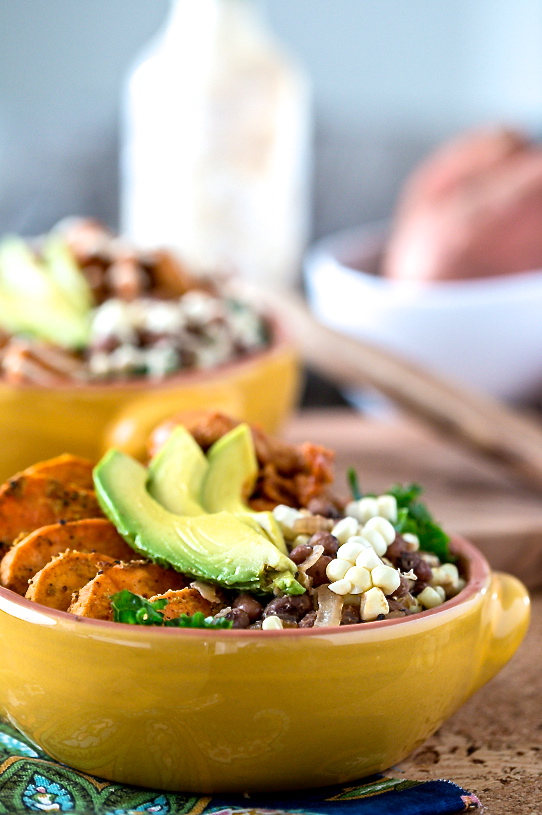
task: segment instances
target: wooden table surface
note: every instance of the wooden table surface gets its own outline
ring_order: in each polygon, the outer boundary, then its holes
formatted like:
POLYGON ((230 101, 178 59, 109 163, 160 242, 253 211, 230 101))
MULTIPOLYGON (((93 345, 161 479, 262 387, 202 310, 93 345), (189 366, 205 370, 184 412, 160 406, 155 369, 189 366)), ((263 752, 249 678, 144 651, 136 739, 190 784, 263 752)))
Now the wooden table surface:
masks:
POLYGON ((480 798, 488 815, 542 815, 542 551, 542 500, 511 483, 493 467, 442 442, 415 425, 399 420, 380 423, 343 410, 302 412, 289 423, 282 435, 290 440, 319 442, 336 450, 338 483, 343 486, 345 466, 356 466, 367 490, 378 490, 398 481, 417 481, 426 487, 427 503, 439 520, 475 537, 478 533, 491 562, 491 540, 495 533, 503 548, 499 555, 499 568, 506 557, 506 543, 510 551, 509 565, 530 572, 530 582, 534 586, 532 622, 525 641, 509 664, 471 699, 420 748, 397 768, 407 778, 423 780, 445 778, 454 781, 480 798), (534 551, 518 559, 518 552, 525 547, 534 551))

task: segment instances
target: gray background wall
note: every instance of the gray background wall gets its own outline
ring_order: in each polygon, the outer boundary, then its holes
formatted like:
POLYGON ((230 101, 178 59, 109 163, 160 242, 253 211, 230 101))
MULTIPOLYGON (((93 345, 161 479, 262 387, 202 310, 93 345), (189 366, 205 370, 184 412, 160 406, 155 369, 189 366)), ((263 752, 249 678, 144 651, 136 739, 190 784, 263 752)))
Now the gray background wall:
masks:
MULTIPOLYGON (((501 121, 538 131, 542 118, 542 0, 268 0, 262 3, 275 33, 306 66, 312 78, 315 106, 314 235, 389 214, 402 179, 415 162, 440 140, 464 128, 482 123, 501 121)), ((74 212, 94 215, 117 225, 118 110, 123 78, 137 51, 162 23, 168 0, 0 0, 0 231, 15 230, 31 234, 50 227, 57 218, 74 212)))

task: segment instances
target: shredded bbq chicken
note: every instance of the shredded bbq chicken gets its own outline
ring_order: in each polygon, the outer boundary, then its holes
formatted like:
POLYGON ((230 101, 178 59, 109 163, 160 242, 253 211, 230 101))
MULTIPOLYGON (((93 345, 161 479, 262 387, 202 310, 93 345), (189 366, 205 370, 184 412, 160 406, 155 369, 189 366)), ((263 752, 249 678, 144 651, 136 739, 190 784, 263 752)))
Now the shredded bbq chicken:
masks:
MULTIPOLYGON (((252 432, 259 469, 256 485, 249 499, 250 506, 256 510, 270 510, 279 503, 295 507, 307 507, 312 500, 324 496, 334 477, 334 452, 322 446, 308 442, 300 445, 293 445, 269 436, 259 427, 251 425, 252 432)), ((179 413, 158 426, 150 437, 149 452, 151 456, 155 455, 176 427, 181 424, 187 428, 204 451, 208 450, 218 439, 241 423, 219 412, 199 410, 179 413)))

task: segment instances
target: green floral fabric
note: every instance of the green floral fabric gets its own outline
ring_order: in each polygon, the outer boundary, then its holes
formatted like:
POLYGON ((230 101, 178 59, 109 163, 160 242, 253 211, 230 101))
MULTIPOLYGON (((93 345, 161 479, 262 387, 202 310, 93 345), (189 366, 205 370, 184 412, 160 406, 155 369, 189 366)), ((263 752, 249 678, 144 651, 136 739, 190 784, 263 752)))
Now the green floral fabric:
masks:
POLYGON ((302 813, 306 815, 411 815, 451 815, 477 806, 477 801, 451 782, 420 783, 379 776, 346 787, 280 795, 230 796, 203 796, 130 787, 109 782, 74 771, 52 760, 7 724, 0 721, 0 814, 7 815, 42 812, 66 812, 75 815, 184 815, 282 815, 286 813, 302 813))

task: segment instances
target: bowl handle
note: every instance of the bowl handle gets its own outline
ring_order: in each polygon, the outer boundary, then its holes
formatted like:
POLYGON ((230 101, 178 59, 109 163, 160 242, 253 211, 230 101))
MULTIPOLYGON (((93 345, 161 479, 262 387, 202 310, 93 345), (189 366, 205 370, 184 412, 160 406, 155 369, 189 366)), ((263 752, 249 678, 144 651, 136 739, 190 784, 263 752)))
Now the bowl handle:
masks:
POLYGON ((492 576, 483 613, 482 625, 486 632, 479 652, 479 668, 471 692, 472 694, 488 681, 509 661, 519 646, 527 630, 530 617, 530 602, 528 590, 516 577, 505 573, 495 572, 492 576))

